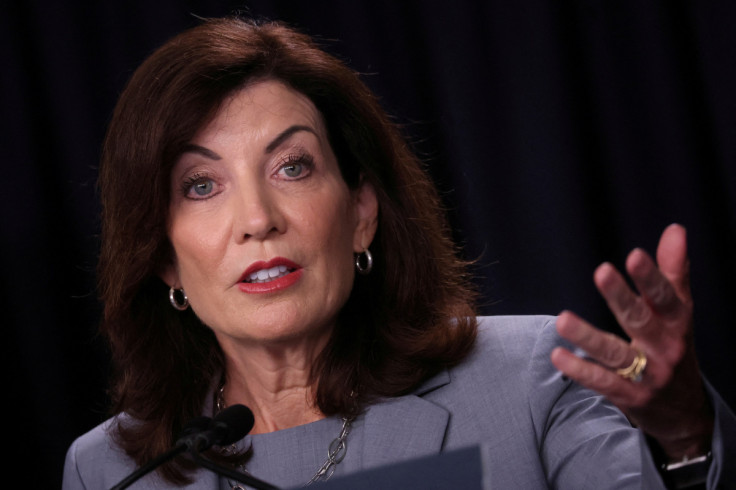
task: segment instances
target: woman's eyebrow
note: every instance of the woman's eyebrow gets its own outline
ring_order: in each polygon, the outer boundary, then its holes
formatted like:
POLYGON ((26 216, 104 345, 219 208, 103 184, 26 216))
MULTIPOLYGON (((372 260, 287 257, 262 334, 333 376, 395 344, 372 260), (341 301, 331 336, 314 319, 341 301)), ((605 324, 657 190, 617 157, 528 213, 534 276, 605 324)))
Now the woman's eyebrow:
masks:
POLYGON ((182 154, 187 153, 194 153, 199 154, 207 158, 214 160, 220 160, 223 158, 213 151, 201 146, 194 144, 187 144, 183 149, 182 154))
POLYGON ((318 136, 314 129, 308 126, 300 125, 292 125, 281 133, 268 144, 265 150, 265 153, 268 154, 272 152, 292 135, 297 132, 301 131, 305 131, 310 132, 316 136, 318 136))

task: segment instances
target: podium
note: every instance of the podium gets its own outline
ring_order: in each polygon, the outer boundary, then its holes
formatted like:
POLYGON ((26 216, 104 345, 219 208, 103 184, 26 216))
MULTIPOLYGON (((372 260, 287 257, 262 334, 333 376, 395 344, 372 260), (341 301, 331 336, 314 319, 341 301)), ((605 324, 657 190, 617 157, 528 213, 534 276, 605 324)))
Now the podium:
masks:
POLYGON ((324 490, 336 490, 340 489, 359 490, 393 489, 412 490, 488 490, 484 485, 481 451, 481 447, 469 447, 440 454, 370 469, 331 479, 326 482, 316 483, 311 486, 324 490))

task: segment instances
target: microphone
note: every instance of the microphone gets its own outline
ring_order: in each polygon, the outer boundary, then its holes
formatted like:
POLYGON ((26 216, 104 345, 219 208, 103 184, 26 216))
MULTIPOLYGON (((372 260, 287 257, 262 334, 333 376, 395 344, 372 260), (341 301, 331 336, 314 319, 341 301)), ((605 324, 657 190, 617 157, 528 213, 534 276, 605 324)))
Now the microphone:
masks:
POLYGON ((188 447, 190 456, 197 464, 214 472, 259 490, 278 490, 278 488, 264 481, 247 474, 219 465, 201 455, 201 451, 205 451, 213 445, 228 445, 244 437, 253 428, 255 420, 252 411, 247 407, 239 404, 228 407, 214 417, 206 431, 194 432, 190 435, 183 437, 183 444, 188 447))
MULTIPOLYGON (((193 430, 183 433, 177 444, 185 444, 190 451, 194 450, 198 452, 204 451, 215 445, 227 445, 242 439, 253 427, 255 422, 253 413, 247 406, 236 404, 226 408, 212 419, 204 430, 193 430)), ((198 417, 198 419, 208 419, 207 417, 198 417)), ((188 426, 197 420, 195 418, 188 426)))
POLYGON ((115 485, 111 490, 121 490, 126 488, 139 479, 156 468, 183 452, 189 447, 185 442, 186 438, 206 430, 211 424, 213 420, 209 417, 201 416, 193 419, 184 425, 180 437, 173 448, 150 461, 146 465, 142 466, 115 485))
MULTIPOLYGON (((221 468, 208 460, 204 460, 198 452, 207 450, 213 445, 228 445, 244 437, 252 428, 254 424, 254 417, 252 411, 244 405, 234 405, 225 409, 213 418, 202 416, 194 418, 184 425, 180 436, 172 449, 155 458, 129 475, 110 490, 123 490, 140 478, 184 451, 189 451, 197 463, 213 471, 221 472, 221 468)), ((230 477, 238 478, 240 475, 231 474, 230 477)))
POLYGON ((208 429, 212 422, 212 418, 205 416, 200 416, 193 419, 183 426, 179 439, 175 442, 175 447, 185 443, 186 439, 208 429))

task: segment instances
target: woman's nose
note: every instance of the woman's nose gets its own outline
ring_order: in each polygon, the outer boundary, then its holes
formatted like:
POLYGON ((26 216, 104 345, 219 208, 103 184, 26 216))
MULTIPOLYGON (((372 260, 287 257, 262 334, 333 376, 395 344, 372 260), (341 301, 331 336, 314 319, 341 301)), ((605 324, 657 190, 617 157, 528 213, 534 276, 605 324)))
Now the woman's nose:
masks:
POLYGON ((237 242, 250 239, 263 240, 271 235, 282 233, 285 229, 285 221, 274 196, 267 190, 257 185, 243 186, 234 202, 234 237, 237 242))

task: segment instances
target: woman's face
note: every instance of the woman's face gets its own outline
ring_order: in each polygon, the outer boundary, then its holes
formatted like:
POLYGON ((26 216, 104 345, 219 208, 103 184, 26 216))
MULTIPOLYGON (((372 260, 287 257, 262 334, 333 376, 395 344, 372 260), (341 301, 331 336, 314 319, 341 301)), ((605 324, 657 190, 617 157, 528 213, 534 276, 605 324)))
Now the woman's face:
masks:
POLYGON ((309 99, 278 81, 264 81, 246 87, 225 102, 213 120, 198 133, 172 169, 168 235, 175 253, 174 263, 161 274, 169 286, 183 287, 197 316, 214 331, 222 347, 243 342, 271 343, 329 336, 340 308, 347 301, 354 278, 353 253, 361 251, 370 244, 376 229, 377 203, 373 188, 367 184, 352 192, 343 180, 321 116, 309 99))

